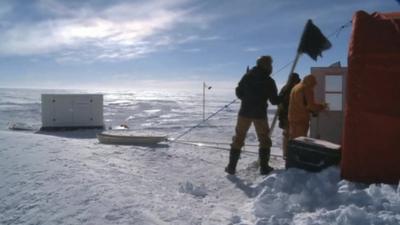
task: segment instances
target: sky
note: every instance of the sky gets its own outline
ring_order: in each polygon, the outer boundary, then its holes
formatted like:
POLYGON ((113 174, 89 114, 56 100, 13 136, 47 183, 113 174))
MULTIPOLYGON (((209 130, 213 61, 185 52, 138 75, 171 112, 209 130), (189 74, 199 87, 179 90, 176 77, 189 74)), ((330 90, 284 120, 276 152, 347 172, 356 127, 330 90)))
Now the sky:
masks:
POLYGON ((302 55, 295 70, 303 77, 310 72, 310 67, 328 66, 340 60, 342 66, 347 66, 347 52, 351 29, 350 22, 354 13, 359 10, 370 12, 387 12, 400 11, 400 3, 395 0, 217 0, 112 0, 63 0, 0 0, 0 87, 45 88, 65 88, 132 89, 145 87, 150 89, 173 88, 202 88, 202 81, 221 90, 234 88, 248 66, 253 67, 258 56, 270 54, 273 58, 273 76, 279 87, 285 83, 306 21, 310 18, 332 42, 332 48, 324 52, 322 57, 315 62, 306 55, 302 55))

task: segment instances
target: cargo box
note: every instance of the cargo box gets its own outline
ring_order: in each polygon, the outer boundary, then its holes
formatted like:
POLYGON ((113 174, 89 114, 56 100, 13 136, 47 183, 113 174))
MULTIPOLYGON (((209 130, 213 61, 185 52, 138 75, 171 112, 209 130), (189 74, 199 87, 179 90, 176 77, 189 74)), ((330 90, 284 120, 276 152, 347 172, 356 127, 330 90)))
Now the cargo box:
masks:
POLYGON ((286 168, 293 168, 291 167, 302 169, 313 172, 318 172, 330 166, 339 164, 341 157, 341 146, 327 141, 305 137, 299 137, 289 141, 288 146, 288 151, 286 161, 286 168))
POLYGON ((42 125, 41 130, 61 130, 68 129, 91 128, 104 128, 103 115, 103 94, 42 94, 41 99, 42 105, 42 125))

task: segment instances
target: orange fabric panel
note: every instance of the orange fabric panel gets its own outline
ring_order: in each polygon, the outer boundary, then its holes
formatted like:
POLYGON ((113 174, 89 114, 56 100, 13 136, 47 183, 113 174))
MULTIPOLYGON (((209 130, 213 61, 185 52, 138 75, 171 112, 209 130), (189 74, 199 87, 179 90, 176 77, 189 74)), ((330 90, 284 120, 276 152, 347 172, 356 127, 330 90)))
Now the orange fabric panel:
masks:
POLYGON ((342 157, 341 169, 343 178, 355 181, 370 183, 379 182, 398 184, 400 177, 400 12, 385 14, 375 13, 371 15, 359 10, 353 17, 353 27, 351 40, 349 48, 347 85, 346 90, 346 103, 345 120, 343 136, 342 157))

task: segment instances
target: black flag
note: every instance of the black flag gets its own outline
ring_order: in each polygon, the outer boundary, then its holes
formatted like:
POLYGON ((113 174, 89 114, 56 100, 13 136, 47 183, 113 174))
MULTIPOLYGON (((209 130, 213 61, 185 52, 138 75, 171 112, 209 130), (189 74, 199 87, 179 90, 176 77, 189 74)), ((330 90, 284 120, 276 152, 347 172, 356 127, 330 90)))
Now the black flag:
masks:
POLYGON ((322 51, 329 49, 331 47, 331 43, 329 41, 322 33, 318 27, 313 24, 311 20, 308 20, 301 38, 301 41, 298 48, 298 52, 301 53, 307 53, 312 59, 317 60, 317 56, 323 56, 321 55, 322 51))

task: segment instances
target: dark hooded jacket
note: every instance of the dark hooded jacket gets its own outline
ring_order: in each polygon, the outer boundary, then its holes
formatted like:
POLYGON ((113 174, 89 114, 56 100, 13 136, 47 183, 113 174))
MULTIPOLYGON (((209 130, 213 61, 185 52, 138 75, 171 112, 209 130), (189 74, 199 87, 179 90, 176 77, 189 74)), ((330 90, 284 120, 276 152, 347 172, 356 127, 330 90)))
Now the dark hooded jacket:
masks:
POLYGON ((277 93, 277 88, 274 80, 270 76, 270 71, 264 70, 259 67, 254 67, 246 73, 242 78, 239 83, 236 89, 236 95, 241 101, 241 106, 239 112, 239 116, 255 119, 265 119, 267 116, 268 99, 273 105, 279 104, 280 100, 277 93))
POLYGON ((283 129, 287 128, 288 126, 288 111, 289 105, 290 93, 293 87, 294 86, 285 85, 281 90, 279 94, 279 98, 280 97, 282 101, 279 105, 278 107, 278 111, 279 127, 283 129))
POLYGON ((284 87, 283 87, 279 93, 279 96, 281 100, 280 104, 278 105, 278 109, 279 127, 283 129, 287 129, 288 127, 288 112, 290 96, 291 91, 294 86, 301 81, 298 74, 296 73, 292 73, 289 77, 288 81, 284 87))

